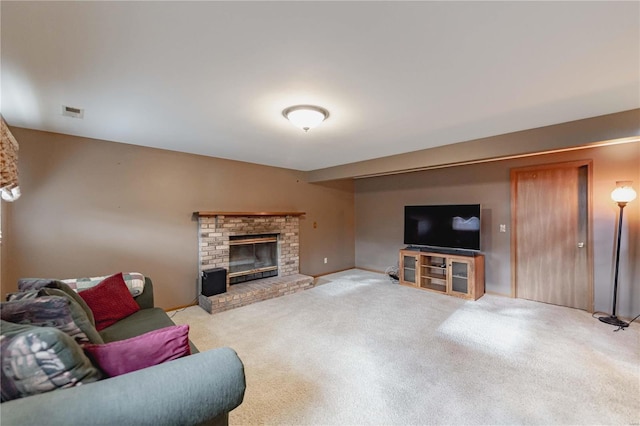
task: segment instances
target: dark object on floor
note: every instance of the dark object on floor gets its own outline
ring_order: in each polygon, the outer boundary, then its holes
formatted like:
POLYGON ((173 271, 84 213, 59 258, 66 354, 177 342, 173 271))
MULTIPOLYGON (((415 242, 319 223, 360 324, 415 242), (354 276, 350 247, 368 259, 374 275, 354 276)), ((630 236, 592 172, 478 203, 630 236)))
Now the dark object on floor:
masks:
POLYGON ((211 296, 224 293, 227 291, 227 271, 223 268, 214 268, 202 271, 201 284, 201 294, 208 297, 211 296))

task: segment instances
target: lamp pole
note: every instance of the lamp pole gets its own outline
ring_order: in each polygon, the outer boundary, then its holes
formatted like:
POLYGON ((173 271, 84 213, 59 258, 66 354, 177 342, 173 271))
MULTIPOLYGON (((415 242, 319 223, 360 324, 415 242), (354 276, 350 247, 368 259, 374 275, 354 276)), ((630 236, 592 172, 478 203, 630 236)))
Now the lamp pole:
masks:
POLYGON ((599 320, 605 323, 624 328, 629 326, 628 322, 618 319, 616 313, 617 293, 619 270, 619 264, 622 227, 623 215, 623 209, 627 203, 625 202, 618 202, 619 209, 619 217, 617 233, 617 239, 615 263, 614 282, 613 298, 612 315, 607 317, 599 317, 599 320))
POLYGON ((619 271, 619 265, 621 244, 621 240, 623 217, 623 210, 627 203, 634 200, 637 194, 631 186, 631 181, 620 181, 612 192, 610 197, 619 205, 619 218, 617 232, 617 238, 615 264, 613 298, 612 315, 597 318, 602 322, 622 328, 628 327, 629 323, 618 318, 616 314, 617 295, 619 271))

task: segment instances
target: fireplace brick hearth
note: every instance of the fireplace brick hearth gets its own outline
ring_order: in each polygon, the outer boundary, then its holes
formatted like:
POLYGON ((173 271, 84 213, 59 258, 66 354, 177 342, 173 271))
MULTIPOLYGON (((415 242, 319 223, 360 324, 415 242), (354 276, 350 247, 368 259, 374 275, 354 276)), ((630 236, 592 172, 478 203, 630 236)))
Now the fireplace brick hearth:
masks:
POLYGON ((208 297, 201 295, 199 297, 199 306, 211 314, 217 313, 258 302, 303 291, 314 287, 315 283, 314 279, 309 276, 299 274, 295 274, 284 277, 275 277, 262 279, 234 285, 225 293, 208 297))
POLYGON ((215 313, 267 299, 281 296, 313 287, 314 281, 312 277, 299 274, 299 221, 301 212, 263 213, 195 212, 198 217, 199 253, 199 272, 214 268, 223 268, 229 270, 230 239, 233 237, 272 234, 277 235, 278 257, 278 276, 230 285, 227 277, 227 293, 211 296, 199 295, 199 305, 209 313, 215 313))

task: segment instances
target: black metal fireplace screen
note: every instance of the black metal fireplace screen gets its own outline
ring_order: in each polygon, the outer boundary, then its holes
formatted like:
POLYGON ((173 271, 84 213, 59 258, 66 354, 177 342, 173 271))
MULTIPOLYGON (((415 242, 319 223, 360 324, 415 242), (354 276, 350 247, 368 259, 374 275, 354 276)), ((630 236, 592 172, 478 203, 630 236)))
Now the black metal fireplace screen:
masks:
POLYGON ((256 235, 230 236, 229 247, 229 283, 234 284, 247 281, 270 277, 278 275, 278 248, 277 244, 278 234, 263 234, 256 235))

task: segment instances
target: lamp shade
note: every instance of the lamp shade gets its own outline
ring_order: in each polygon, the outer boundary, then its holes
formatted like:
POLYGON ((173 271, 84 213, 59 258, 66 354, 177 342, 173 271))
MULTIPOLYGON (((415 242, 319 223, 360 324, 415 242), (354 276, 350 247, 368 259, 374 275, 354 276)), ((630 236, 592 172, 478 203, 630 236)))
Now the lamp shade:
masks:
POLYGON ((612 191, 611 196, 612 200, 618 203, 627 203, 634 200, 637 195, 635 190, 631 186, 631 182, 619 182, 617 187, 612 191))
POLYGON ((294 125, 302 129, 306 132, 323 122, 329 115, 328 111, 325 109, 320 107, 308 105, 300 105, 294 106, 288 108, 283 111, 283 115, 294 125))

